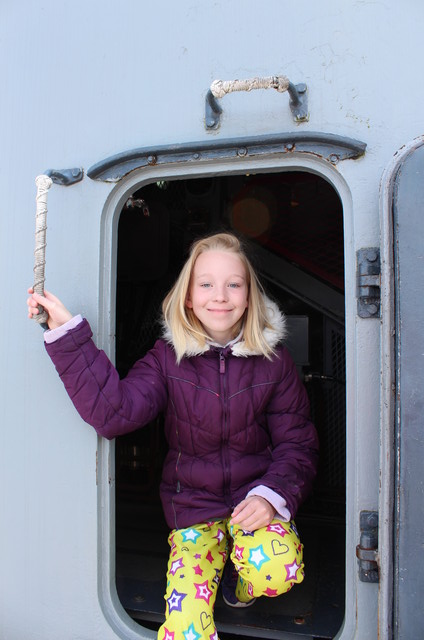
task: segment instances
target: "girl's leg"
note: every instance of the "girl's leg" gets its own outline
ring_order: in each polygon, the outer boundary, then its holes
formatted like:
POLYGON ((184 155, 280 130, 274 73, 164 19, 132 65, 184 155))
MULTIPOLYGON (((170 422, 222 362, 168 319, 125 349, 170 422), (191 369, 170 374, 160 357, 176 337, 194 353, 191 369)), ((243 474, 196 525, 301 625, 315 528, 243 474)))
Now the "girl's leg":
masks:
POLYGON ((234 540, 231 558, 239 574, 236 590, 236 596, 242 602, 247 602, 255 597, 263 596, 274 597, 289 591, 295 583, 301 583, 304 577, 303 550, 294 522, 285 523, 275 518, 269 526, 259 529, 252 533, 244 531, 237 526, 230 526, 230 533, 234 540))
POLYGON ((171 531, 168 541, 171 547, 167 574, 167 587, 165 595, 166 607, 166 618, 158 633, 158 640, 218 640, 213 617, 213 612, 217 591, 227 556, 228 541, 225 522, 209 522, 184 529, 171 531))

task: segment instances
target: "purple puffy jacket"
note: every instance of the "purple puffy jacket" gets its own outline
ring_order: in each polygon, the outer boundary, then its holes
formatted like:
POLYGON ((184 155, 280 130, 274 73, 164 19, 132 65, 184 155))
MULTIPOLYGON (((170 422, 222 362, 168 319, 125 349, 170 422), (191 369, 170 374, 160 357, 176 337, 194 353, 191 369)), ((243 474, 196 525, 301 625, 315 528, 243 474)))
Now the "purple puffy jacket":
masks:
POLYGON ((183 528, 206 520, 227 517, 252 488, 261 485, 267 486, 285 499, 292 518, 311 489, 317 466, 318 446, 316 431, 309 418, 308 398, 289 353, 283 346, 277 346, 283 333, 283 318, 272 304, 268 313, 274 324, 274 330, 266 330, 266 337, 277 352, 271 361, 247 351, 243 340, 226 349, 208 346, 201 350, 194 342, 178 366, 169 333, 135 364, 124 380, 120 380, 117 372, 103 351, 99 351, 91 339, 92 333, 87 321, 46 347, 75 406, 83 419, 95 428, 99 435, 110 439, 137 429, 150 422, 160 411, 165 413, 165 430, 169 448, 164 466, 161 487, 161 497, 166 519, 170 528, 183 528))

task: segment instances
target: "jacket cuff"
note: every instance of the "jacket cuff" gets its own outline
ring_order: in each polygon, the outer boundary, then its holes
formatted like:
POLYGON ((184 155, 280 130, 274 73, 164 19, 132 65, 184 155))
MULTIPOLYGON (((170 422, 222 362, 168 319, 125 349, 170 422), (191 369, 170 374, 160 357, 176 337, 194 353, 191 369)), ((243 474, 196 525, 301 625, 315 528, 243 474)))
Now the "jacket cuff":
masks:
POLYGON ((78 314, 62 325, 54 329, 45 331, 44 336, 44 341, 48 344, 52 343, 64 336, 67 332, 76 327, 83 321, 82 315, 78 314))
POLYGON ((247 496, 251 496, 255 495, 263 498, 269 502, 273 506, 277 513, 277 514, 283 521, 288 522, 291 520, 291 515, 290 511, 286 508, 286 500, 270 488, 263 485, 260 485, 255 487, 248 492, 247 496))

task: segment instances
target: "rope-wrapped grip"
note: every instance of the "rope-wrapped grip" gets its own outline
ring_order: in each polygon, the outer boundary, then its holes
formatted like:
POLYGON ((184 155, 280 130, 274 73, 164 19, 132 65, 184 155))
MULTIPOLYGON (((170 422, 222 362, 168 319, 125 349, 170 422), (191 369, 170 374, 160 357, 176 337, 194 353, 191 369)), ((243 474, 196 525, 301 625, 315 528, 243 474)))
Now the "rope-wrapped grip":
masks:
POLYGON ((288 78, 284 76, 271 76, 262 78, 258 77, 242 80, 237 79, 230 81, 217 80, 213 81, 210 87, 211 92, 215 98, 222 98, 227 94, 236 91, 250 91, 260 89, 268 89, 272 88, 281 93, 288 90, 290 82, 288 78))
MULTIPOLYGON (((47 194, 53 182, 49 176, 43 174, 36 177, 35 181, 37 186, 36 203, 35 247, 34 256, 34 283, 33 288, 36 293, 44 296, 45 268, 46 234, 47 224, 47 194)), ((48 314, 40 304, 38 314, 32 318, 41 324, 47 322, 48 314)))
POLYGON ((268 77, 258 77, 240 80, 239 79, 226 81, 222 80, 214 80, 206 94, 205 99, 205 124, 207 129, 217 129, 220 124, 222 109, 218 101, 227 94, 236 91, 244 91, 248 92, 258 89, 275 89, 277 92, 282 93, 287 91, 290 97, 289 104, 295 122, 299 123, 308 121, 309 117, 308 111, 307 92, 307 88, 306 84, 302 83, 295 85, 285 76, 270 76, 268 77))

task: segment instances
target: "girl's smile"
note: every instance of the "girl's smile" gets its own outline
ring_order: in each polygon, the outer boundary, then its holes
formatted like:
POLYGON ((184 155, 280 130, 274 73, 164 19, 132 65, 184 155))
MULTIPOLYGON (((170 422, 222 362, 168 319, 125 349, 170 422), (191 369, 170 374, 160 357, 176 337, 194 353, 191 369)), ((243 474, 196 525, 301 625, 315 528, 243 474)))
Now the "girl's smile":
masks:
POLYGON ((248 304, 248 288, 244 264, 236 254, 226 251, 219 251, 209 250, 199 255, 194 265, 188 297, 186 303, 187 307, 191 308, 209 336, 218 343, 224 345, 234 337, 235 327, 243 315, 248 304))

